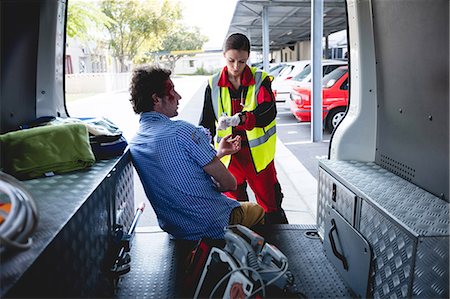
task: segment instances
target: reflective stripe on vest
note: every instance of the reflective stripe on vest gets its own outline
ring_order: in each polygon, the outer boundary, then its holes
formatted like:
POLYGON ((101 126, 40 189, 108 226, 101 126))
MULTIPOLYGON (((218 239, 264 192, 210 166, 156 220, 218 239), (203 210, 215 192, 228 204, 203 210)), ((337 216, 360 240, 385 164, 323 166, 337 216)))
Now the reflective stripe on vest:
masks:
POLYGON ((276 134, 276 126, 273 126, 262 136, 256 139, 250 140, 249 142, 249 146, 251 147, 255 147, 267 142, 272 135, 276 134))
MULTIPOLYGON (((246 132, 247 137, 254 165, 257 172, 259 172, 267 167, 268 164, 273 161, 275 155, 276 139, 276 123, 274 119, 270 124, 263 128, 255 128, 246 132)), ((211 77, 209 81, 211 89, 212 104, 216 118, 217 120, 221 115, 224 112, 231 114, 232 110, 231 99, 228 88, 221 88, 217 86, 221 73, 219 72, 211 77), (223 102, 224 99, 228 101, 223 102)), ((255 81, 254 85, 249 86, 243 111, 253 111, 257 106, 257 95, 263 81, 267 76, 267 74, 260 71, 255 68, 251 68, 255 81)), ((217 130, 216 143, 216 147, 223 137, 232 133, 232 126, 224 130, 217 130)), ((229 155, 221 159, 224 164, 228 166, 231 158, 229 155)))

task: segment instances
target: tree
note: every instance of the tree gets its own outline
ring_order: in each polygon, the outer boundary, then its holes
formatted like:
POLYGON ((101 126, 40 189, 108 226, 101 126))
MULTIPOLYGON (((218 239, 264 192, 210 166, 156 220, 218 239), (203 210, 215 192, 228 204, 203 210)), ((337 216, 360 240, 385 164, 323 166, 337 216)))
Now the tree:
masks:
POLYGON ((90 35, 102 30, 106 25, 115 22, 107 16, 102 12, 100 8, 90 1, 82 1, 72 0, 68 6, 67 19, 67 33, 68 37, 73 38, 77 38, 82 41, 86 41, 90 39, 90 35), (98 30, 92 30, 92 26, 98 28, 98 30))
POLYGON ((191 56, 196 54, 194 53, 202 52, 203 44, 208 41, 208 37, 202 35, 197 27, 187 27, 180 21, 173 25, 173 27, 165 34, 159 36, 158 43, 144 43, 143 46, 146 50, 136 57, 135 62, 140 63, 145 63, 149 61, 156 61, 164 63, 169 68, 173 71, 177 60, 184 56, 191 56))
POLYGON ((172 71, 174 70, 176 61, 184 56, 188 56, 195 55, 196 51, 201 51, 204 43, 208 41, 208 38, 200 33, 199 29, 197 27, 189 28, 182 25, 175 26, 172 31, 163 41, 161 47, 163 52, 168 52, 168 54, 162 56, 167 59, 169 66, 172 71))
POLYGON ((181 17, 181 11, 178 3, 173 5, 167 0, 162 2, 155 0, 103 0, 101 6, 103 13, 115 21, 106 25, 110 35, 110 46, 115 57, 119 60, 121 71, 127 71, 126 60, 133 60, 143 49, 143 45, 155 47, 159 44, 161 39, 181 17))

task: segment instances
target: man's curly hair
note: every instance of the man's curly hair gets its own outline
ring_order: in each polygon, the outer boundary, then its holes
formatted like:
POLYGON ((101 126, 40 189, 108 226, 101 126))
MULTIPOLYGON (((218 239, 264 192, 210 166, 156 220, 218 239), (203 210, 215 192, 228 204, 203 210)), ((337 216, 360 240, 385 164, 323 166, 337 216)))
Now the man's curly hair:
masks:
POLYGON ((170 79, 171 71, 163 68, 157 65, 143 65, 134 69, 132 75, 130 89, 129 89, 131 97, 130 101, 132 105, 134 112, 138 114, 145 112, 153 111, 154 105, 152 95, 155 94, 162 98, 165 94, 165 82, 170 79))

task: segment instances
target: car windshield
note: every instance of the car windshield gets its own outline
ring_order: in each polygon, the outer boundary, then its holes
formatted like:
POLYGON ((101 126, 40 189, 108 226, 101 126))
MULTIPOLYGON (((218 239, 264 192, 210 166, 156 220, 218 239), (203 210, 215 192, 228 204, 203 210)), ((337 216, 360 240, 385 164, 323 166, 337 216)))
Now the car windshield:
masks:
POLYGON ((277 64, 279 65, 276 65, 270 68, 269 71, 270 72, 274 71, 280 68, 282 68, 285 66, 281 64, 277 64))
POLYGON ((270 68, 269 69, 268 73, 273 76, 275 77, 282 71, 285 66, 286 65, 280 64, 273 66, 270 68))
POLYGON ((307 77, 311 72, 311 66, 310 64, 306 66, 299 74, 292 78, 294 79, 292 80, 301 81, 307 77))
POLYGON ((291 65, 285 65, 283 69, 280 71, 276 77, 279 80, 283 80, 287 77, 288 77, 290 73, 292 70, 293 66, 291 65))
POLYGON ((334 85, 336 81, 337 81, 347 72, 347 68, 338 68, 323 77, 322 82, 322 86, 326 88, 329 88, 334 85))

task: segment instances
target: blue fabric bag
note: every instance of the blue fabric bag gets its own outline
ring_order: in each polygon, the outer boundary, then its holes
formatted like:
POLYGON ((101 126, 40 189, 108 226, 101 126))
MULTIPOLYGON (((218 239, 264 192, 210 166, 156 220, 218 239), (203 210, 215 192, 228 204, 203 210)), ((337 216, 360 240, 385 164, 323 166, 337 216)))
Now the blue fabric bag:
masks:
POLYGON ((112 158, 116 156, 120 156, 125 150, 128 144, 120 129, 116 125, 106 118, 102 117, 103 118, 80 118, 84 123, 88 125, 88 129, 90 133, 89 139, 92 150, 96 159, 97 160, 108 159, 112 158))

